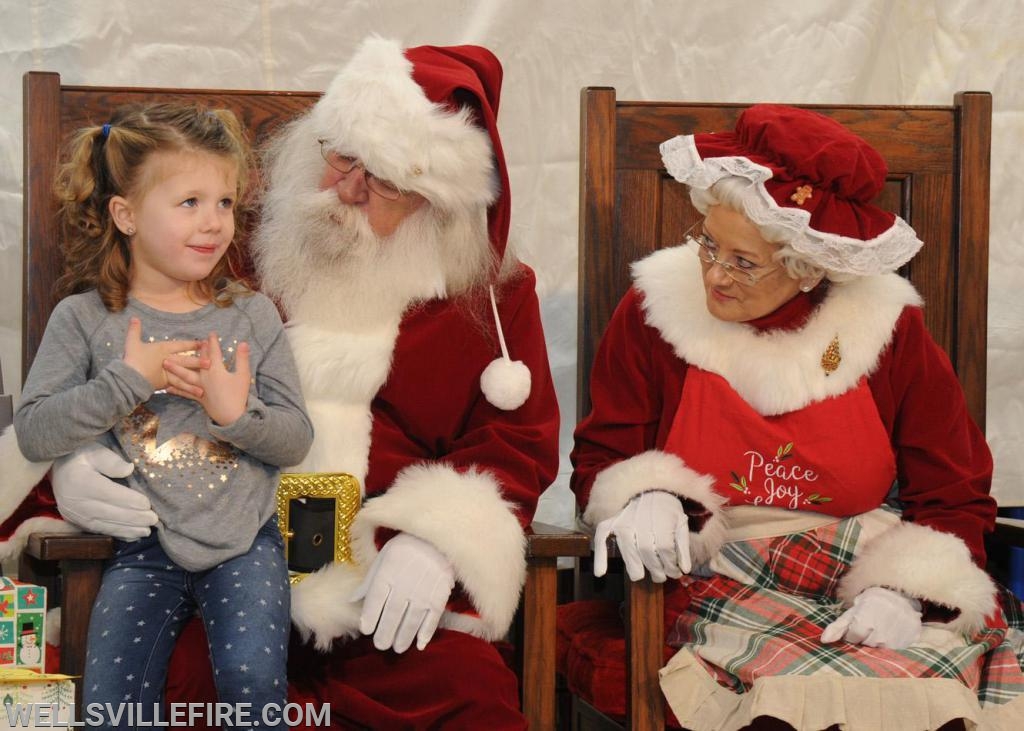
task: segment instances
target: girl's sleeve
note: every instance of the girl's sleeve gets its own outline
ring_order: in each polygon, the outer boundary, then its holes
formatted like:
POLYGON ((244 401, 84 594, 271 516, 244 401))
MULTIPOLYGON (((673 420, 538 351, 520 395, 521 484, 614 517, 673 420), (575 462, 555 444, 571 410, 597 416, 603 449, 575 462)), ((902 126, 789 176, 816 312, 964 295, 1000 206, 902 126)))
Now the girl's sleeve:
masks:
POLYGON ((85 311, 74 306, 79 300, 73 298, 61 301, 52 313, 25 383, 14 421, 19 447, 26 458, 32 461, 51 460, 69 453, 110 430, 118 420, 129 414, 152 394, 152 387, 144 377, 121 360, 113 360, 93 378, 89 378, 91 356, 89 335, 94 329, 85 311))
POLYGON ((280 318, 272 302, 262 295, 255 295, 248 311, 254 325, 254 331, 264 353, 260 363, 250 363, 255 376, 255 383, 250 392, 245 412, 233 424, 222 426, 209 422, 210 433, 218 438, 230 443, 264 463, 281 467, 296 465, 305 457, 313 441, 313 426, 307 413, 293 354, 280 318))

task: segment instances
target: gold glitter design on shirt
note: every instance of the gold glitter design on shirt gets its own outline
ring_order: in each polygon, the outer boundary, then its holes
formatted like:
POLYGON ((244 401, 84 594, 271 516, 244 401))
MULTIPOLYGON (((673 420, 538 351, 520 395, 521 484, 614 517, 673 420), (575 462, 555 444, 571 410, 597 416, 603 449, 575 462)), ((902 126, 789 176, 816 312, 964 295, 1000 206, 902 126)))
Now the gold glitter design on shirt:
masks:
POLYGON ((160 417, 143 404, 137 407, 133 413, 121 420, 120 427, 123 437, 122 441, 137 469, 144 473, 148 478, 169 484, 186 485, 190 490, 197 481, 212 490, 218 486, 213 482, 227 483, 227 472, 238 467, 239 451, 230 444, 217 440, 211 441, 190 433, 179 434, 157 445, 160 417))

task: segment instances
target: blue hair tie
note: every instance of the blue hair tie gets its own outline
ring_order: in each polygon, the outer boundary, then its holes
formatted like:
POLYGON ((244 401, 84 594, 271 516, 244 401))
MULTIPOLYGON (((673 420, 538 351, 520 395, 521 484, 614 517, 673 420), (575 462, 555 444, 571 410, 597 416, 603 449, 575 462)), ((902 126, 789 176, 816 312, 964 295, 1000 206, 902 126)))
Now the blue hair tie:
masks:
POLYGON ((102 125, 102 135, 104 139, 108 138, 111 126, 108 122, 102 125))

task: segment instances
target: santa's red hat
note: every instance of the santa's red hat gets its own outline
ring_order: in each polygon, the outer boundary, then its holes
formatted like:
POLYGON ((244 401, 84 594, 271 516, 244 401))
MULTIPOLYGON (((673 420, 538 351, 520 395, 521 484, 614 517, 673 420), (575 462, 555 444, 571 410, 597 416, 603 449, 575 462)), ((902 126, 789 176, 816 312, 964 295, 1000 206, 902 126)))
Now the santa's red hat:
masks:
POLYGON ((697 189, 708 189, 724 177, 741 177, 751 182, 751 195, 743 213, 757 225, 781 226, 792 234, 786 242, 807 260, 833 273, 869 275, 893 271, 910 259, 923 245, 907 222, 872 203, 885 183, 887 168, 883 157, 863 139, 828 117, 808 110, 781 105, 763 104, 750 107, 740 115, 734 131, 678 136, 661 144, 662 158, 668 172, 680 182, 697 189))
POLYGON ((365 40, 310 113, 316 131, 338 153, 360 158, 369 172, 396 185, 399 189, 419 193, 441 211, 472 210, 487 206, 490 239, 500 259, 507 244, 511 204, 507 171, 496 123, 502 78, 502 65, 489 50, 476 46, 433 47, 422 46, 405 50, 395 41, 372 37, 365 40))
MULTIPOLYGON (((466 45, 449 47, 423 46, 403 50, 397 42, 373 36, 362 42, 351 60, 342 68, 309 115, 315 133, 339 154, 359 158, 367 171, 403 190, 419 193, 439 210, 475 215, 486 206, 489 239, 499 261, 504 257, 509 231, 511 204, 508 175, 497 124, 503 70, 496 56, 484 47, 466 45)), ((502 353, 481 375, 481 389, 488 401, 502 410, 516 410, 529 396, 532 378, 529 369, 520 361, 513 361, 506 347, 492 287, 490 294, 495 326, 502 353)))

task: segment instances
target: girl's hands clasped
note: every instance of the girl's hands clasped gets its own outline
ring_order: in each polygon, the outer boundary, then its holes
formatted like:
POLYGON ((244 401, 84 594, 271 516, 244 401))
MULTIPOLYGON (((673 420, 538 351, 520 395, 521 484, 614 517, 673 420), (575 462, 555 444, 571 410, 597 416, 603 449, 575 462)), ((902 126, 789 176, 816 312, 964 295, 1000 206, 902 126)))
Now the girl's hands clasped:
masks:
POLYGON ((198 349, 201 341, 191 340, 173 340, 150 342, 143 342, 141 320, 131 317, 126 334, 123 361, 144 377, 156 391, 169 387, 169 378, 164 365, 170 359, 186 367, 199 368, 198 357, 190 354, 198 349))
POLYGON ((249 360, 250 348, 244 341, 237 346, 234 371, 228 371, 223 361, 223 355, 216 333, 210 333, 206 340, 200 342, 198 357, 194 361, 180 356, 165 359, 162 366, 167 375, 167 391, 172 394, 198 401, 213 421, 219 425, 226 426, 237 420, 245 411, 252 377, 249 360))

